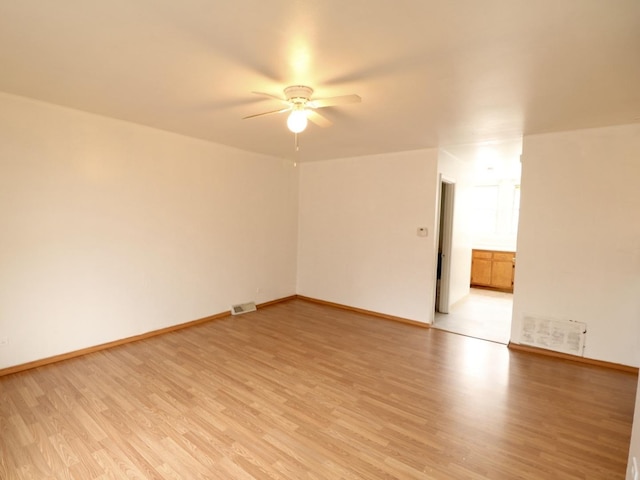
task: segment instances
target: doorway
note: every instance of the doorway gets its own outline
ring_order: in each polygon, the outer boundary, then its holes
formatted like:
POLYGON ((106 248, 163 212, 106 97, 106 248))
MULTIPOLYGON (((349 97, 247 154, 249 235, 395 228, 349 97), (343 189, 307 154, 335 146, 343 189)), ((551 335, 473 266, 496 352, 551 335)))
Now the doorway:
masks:
POLYGON ((438 169, 456 176, 456 181, 440 177, 436 214, 437 238, 437 259, 433 327, 457 333, 507 344, 511 334, 512 302, 513 294, 483 288, 505 288, 502 284, 494 286, 493 275, 490 282, 477 282, 481 288, 469 288, 472 251, 497 252, 515 257, 520 197, 520 157, 522 143, 521 139, 498 144, 461 147, 446 152, 438 169), (454 202, 456 211, 454 228, 454 202))

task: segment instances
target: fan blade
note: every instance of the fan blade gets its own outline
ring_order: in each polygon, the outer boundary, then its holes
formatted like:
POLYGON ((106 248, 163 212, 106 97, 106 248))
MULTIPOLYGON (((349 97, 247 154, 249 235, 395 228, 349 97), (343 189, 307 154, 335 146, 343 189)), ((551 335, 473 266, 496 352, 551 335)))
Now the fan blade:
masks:
POLYGON ((288 105, 289 103, 286 99, 279 97, 278 96, 263 92, 252 91, 252 93, 257 95, 264 96, 277 100, 283 103, 288 105))
POLYGON ((283 109, 275 110, 261 113, 247 116, 242 118, 244 119, 248 119, 257 117, 262 116, 274 114, 283 113, 290 110, 290 108, 285 108, 283 109))
POLYGON ((322 108, 327 107, 347 104, 354 103, 360 103, 362 99, 357 95, 353 94, 349 95, 339 96, 315 100, 308 102, 308 105, 313 108, 322 108))
POLYGON ((332 125, 332 122, 325 117, 316 112, 312 110, 307 110, 307 116, 308 120, 321 127, 328 127, 332 125))

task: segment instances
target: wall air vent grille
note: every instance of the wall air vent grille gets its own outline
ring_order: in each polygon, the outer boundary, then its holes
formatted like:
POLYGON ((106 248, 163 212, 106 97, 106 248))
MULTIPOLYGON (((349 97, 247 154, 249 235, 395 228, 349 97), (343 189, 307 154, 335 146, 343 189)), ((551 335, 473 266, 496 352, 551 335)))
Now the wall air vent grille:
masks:
POLYGON ((231 314, 233 315, 237 315, 246 313, 256 311, 257 309, 255 302, 249 302, 247 303, 239 304, 231 306, 231 314))
POLYGON ((560 352, 579 356, 583 356, 585 345, 587 329, 586 323, 569 320, 554 319, 529 316, 525 315, 522 327, 520 342, 522 344, 560 352))

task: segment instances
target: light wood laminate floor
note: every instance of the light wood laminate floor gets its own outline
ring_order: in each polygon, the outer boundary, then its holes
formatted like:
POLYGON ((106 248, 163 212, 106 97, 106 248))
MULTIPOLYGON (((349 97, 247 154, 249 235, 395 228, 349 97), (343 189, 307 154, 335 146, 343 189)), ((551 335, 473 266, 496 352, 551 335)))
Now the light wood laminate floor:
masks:
POLYGON ((509 350, 504 346, 433 329, 423 329, 294 299, 238 317, 231 317, 37 369, 0 378, 0 478, 7 479, 383 479, 624 479, 637 379, 636 375, 509 350))

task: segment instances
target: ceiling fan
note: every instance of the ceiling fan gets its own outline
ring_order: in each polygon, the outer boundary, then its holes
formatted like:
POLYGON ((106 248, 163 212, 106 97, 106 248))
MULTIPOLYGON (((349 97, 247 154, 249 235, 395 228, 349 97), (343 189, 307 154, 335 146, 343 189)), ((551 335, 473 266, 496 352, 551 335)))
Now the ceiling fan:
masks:
POLYGON ((258 92, 252 92, 252 93, 272 98, 277 100, 287 106, 280 109, 247 116, 243 119, 248 119, 266 115, 290 112, 287 121, 287 125, 290 131, 297 134, 305 130, 309 120, 319 126, 328 127, 333 123, 317 112, 317 109, 334 106, 361 102, 361 97, 354 94, 311 100, 313 89, 307 86, 295 85, 284 89, 285 99, 268 93, 258 92))

